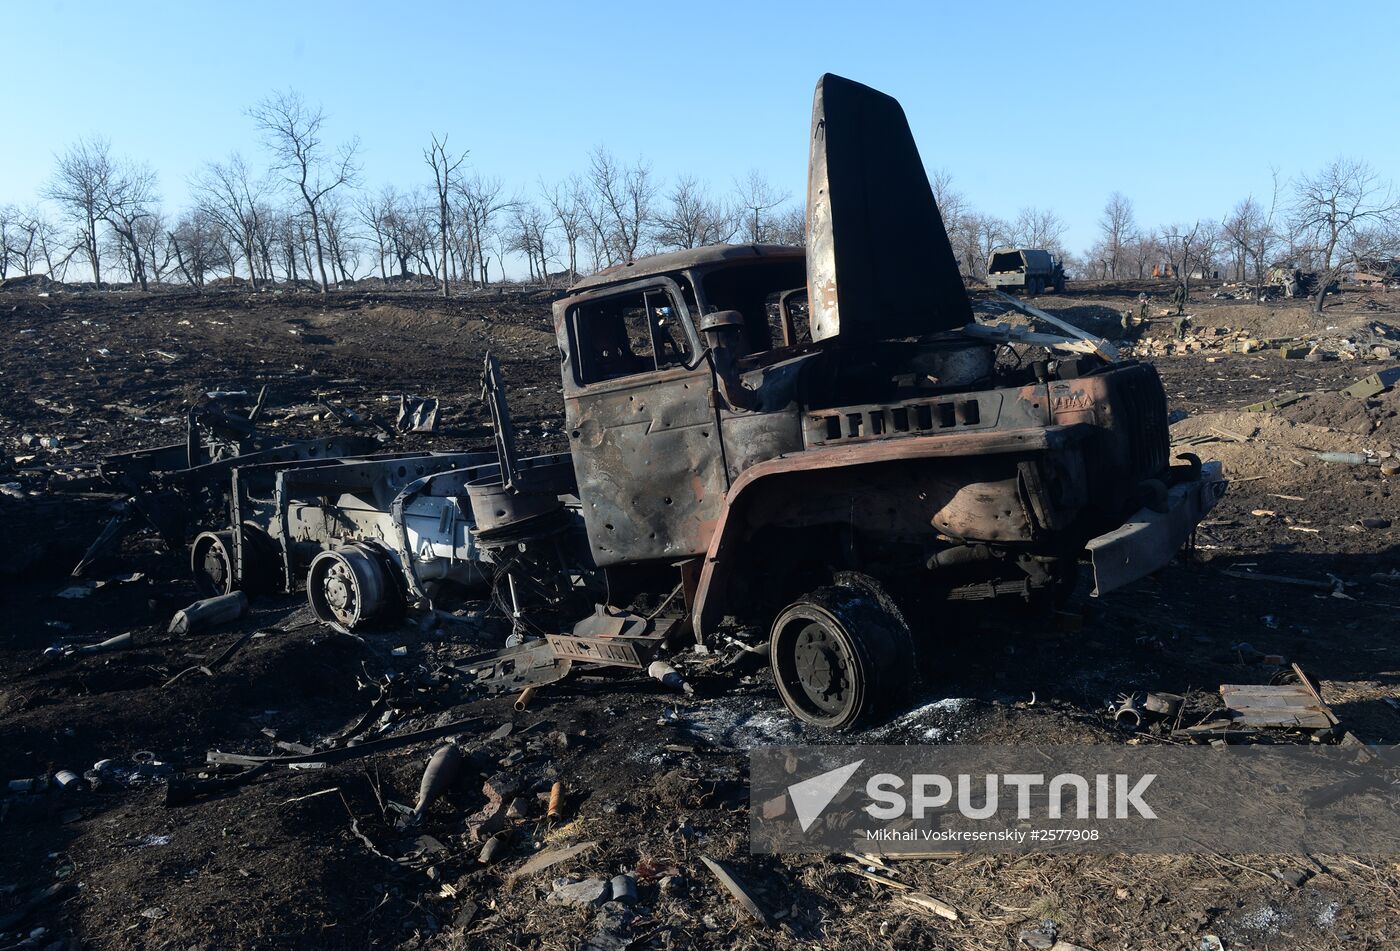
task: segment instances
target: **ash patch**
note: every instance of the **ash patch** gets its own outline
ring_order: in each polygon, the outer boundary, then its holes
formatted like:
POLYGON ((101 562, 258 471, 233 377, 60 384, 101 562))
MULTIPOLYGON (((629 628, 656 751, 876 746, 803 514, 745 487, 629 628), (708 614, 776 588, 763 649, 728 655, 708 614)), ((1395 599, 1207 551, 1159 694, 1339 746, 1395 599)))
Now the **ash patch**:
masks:
POLYGON ((888 724, 871 729, 860 735, 860 742, 942 743, 955 741, 971 724, 974 703, 971 699, 951 697, 932 701, 907 712, 888 724))

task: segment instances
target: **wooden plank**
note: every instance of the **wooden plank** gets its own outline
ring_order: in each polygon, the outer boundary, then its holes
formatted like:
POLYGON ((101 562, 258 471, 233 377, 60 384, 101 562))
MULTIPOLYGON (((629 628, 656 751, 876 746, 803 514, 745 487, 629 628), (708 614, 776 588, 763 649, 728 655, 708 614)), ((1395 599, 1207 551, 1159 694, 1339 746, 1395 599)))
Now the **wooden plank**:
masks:
POLYGON ((576 845, 539 852, 532 856, 518 869, 508 876, 513 879, 534 874, 579 855, 597 846, 598 841, 591 841, 576 845))
POLYGON ((1308 729, 1327 729, 1335 723, 1335 719, 1313 691, 1300 684, 1280 685, 1235 685, 1228 684, 1220 686, 1220 693, 1225 706, 1232 712, 1234 724, 1241 727, 1258 728, 1274 727, 1308 729))
POLYGON ((1068 322, 1056 317, 1041 309, 1028 304, 1000 291, 996 291, 995 296, 1014 309, 1026 315, 1042 320, 1055 326, 1076 338, 1089 342, 1096 353, 1108 362, 1115 362, 1121 359, 1121 354, 1114 346, 1104 339, 1096 337, 1068 322))
POLYGON ((1292 716, 1257 714, 1245 713, 1236 718, 1234 722, 1241 727, 1256 728, 1274 727, 1278 728, 1327 729, 1332 725, 1326 716, 1319 712, 1312 715, 1292 716))
POLYGON ((1297 663, 1293 663, 1291 666, 1302 687, 1306 689, 1315 700, 1330 721, 1332 725, 1339 725, 1339 721, 1322 698, 1319 692, 1297 663))
POLYGON ((701 860, 744 909, 765 927, 771 928, 775 925, 773 919, 756 901, 749 893, 746 887, 726 869, 721 864, 707 856, 702 855, 701 860))

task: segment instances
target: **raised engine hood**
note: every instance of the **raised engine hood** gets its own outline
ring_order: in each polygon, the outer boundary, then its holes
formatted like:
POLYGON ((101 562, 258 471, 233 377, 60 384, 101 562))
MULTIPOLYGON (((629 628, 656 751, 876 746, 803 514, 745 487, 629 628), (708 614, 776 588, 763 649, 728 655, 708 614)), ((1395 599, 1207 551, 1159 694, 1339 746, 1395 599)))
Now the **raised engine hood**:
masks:
POLYGON ((818 82, 814 96, 807 199, 807 271, 812 339, 817 340, 840 336, 848 340, 897 338, 957 329, 973 321, 971 309, 939 210, 902 107, 894 98, 842 77, 826 73, 818 82))

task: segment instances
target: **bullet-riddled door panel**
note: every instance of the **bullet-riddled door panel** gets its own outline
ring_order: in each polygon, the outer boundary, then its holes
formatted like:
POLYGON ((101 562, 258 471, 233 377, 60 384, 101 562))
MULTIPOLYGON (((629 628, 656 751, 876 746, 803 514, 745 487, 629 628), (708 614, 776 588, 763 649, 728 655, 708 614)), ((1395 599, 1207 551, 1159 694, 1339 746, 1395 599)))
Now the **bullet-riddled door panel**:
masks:
POLYGON ((694 360, 698 347, 679 291, 664 281, 657 286, 634 288, 572 308, 567 317, 574 386, 566 396, 566 420, 587 530, 595 561, 601 566, 622 562, 678 559, 705 551, 727 489, 720 438, 711 397, 713 383, 708 363, 694 360))

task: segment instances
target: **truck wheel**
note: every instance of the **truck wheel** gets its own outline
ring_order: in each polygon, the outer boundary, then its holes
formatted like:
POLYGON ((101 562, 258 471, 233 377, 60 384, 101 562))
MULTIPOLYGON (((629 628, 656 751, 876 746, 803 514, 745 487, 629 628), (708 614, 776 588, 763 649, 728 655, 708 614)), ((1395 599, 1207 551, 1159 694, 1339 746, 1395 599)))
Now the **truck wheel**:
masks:
POLYGON ((207 598, 242 590, 251 595, 272 593, 278 589, 277 572, 278 553, 272 540, 259 528, 245 523, 240 528, 243 551, 242 569, 236 577, 233 567, 234 538, 232 530, 200 533, 191 547, 191 570, 196 589, 201 596, 207 598))
POLYGON ((308 600, 313 614, 318 620, 344 633, 351 633, 395 614, 403 604, 378 553, 368 546, 352 544, 320 553, 310 564, 306 583, 308 600))
POLYGON ((191 571, 197 593, 204 599, 230 593, 235 589, 232 554, 233 543, 233 532, 229 531, 205 532, 196 537, 191 548, 191 571))
POLYGON ((907 703, 913 668, 913 651, 908 629, 866 592, 856 588, 824 587, 804 596, 780 612, 773 625, 770 640, 770 655, 775 681, 784 704, 799 719, 825 729, 846 730, 907 703))

